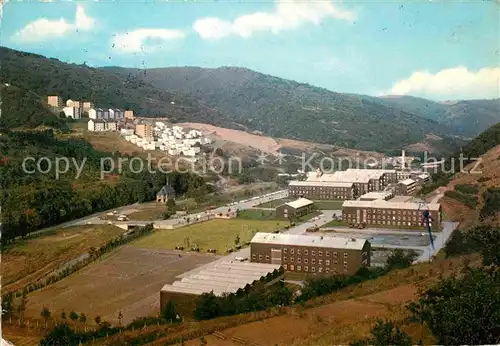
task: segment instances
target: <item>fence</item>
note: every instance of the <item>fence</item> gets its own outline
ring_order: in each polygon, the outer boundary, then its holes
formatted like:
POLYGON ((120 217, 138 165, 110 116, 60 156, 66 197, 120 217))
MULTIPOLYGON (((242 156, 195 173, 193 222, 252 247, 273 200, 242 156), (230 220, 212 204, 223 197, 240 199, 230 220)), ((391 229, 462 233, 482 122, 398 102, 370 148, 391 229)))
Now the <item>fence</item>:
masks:
MULTIPOLYGON (((1 322, 3 326, 10 326, 18 328, 23 328, 41 331, 43 332, 46 331, 46 332, 51 330, 61 322, 50 319, 42 321, 38 320, 28 319, 24 319, 21 317, 8 317, 6 318, 2 318, 1 322)), ((98 328, 92 326, 84 325, 71 324, 72 329, 79 333, 97 331, 98 328)))

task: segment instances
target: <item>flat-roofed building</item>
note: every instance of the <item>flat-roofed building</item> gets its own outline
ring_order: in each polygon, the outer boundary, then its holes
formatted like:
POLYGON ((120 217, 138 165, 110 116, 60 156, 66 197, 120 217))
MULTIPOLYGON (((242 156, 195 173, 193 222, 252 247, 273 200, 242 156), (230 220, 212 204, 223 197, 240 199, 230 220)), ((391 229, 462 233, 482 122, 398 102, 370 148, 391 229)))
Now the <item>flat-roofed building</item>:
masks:
POLYGON ((63 106, 63 101, 61 96, 57 96, 57 95, 55 96, 48 96, 47 99, 47 103, 51 106, 55 108, 62 108, 63 106))
POLYGON ((364 225, 392 226, 409 227, 423 227, 423 215, 424 209, 428 209, 431 216, 431 225, 441 225, 441 208, 440 204, 428 204, 424 208, 420 203, 410 202, 394 202, 382 200, 366 201, 355 201, 344 201, 342 208, 342 214, 343 220, 351 226, 364 225))
POLYGON ((253 263, 249 262, 229 261, 224 261, 212 265, 184 277, 180 280, 164 286, 160 292, 160 306, 162 310, 170 300, 175 304, 178 311, 182 314, 192 314, 195 308, 197 298, 202 294, 211 292, 217 296, 221 296, 225 294, 234 294, 240 291, 250 290, 258 286, 269 286, 277 282, 283 277, 284 271, 281 265, 277 264, 253 263))
POLYGON ((94 108, 94 103, 92 102, 87 101, 83 102, 83 108, 82 110, 83 112, 89 114, 87 113, 91 110, 90 109, 94 108))
POLYGON ((264 233, 258 232, 251 241, 251 262, 277 264, 282 265, 286 271, 304 273, 316 275, 354 275, 360 268, 370 266, 370 258, 371 244, 365 239, 360 239, 328 236, 264 233))
POLYGON ((70 117, 74 119, 80 119, 81 117, 81 108, 68 106, 70 107, 65 107, 64 106, 63 111, 66 117, 70 117))
POLYGON ((137 124, 136 127, 135 134, 143 138, 152 138, 153 136, 153 130, 152 125, 148 124, 137 124))
POLYGON ((357 194, 354 183, 323 181, 290 181, 288 187, 289 195, 295 197, 302 197, 317 200, 323 200, 342 199, 340 200, 354 199, 357 194))
POLYGON ((83 103, 81 101, 73 100, 70 99, 66 101, 66 107, 74 107, 80 109, 80 113, 83 108, 83 103))
POLYGON ((395 193, 398 195, 412 195, 416 190, 417 185, 415 180, 411 179, 406 179, 397 183, 395 189, 395 193))
POLYGON ((427 173, 422 173, 418 175, 417 175, 413 178, 419 186, 422 186, 428 183, 429 183, 430 179, 430 175, 427 173))
POLYGON ((88 114, 90 119, 103 119, 104 117, 104 110, 101 108, 91 108, 90 110, 89 108, 88 114))
POLYGON ((128 119, 133 120, 134 118, 134 112, 131 110, 125 110, 124 115, 125 118, 128 119))
POLYGON ((370 192, 359 197, 358 200, 363 201, 367 201, 380 200, 378 199, 384 200, 388 200, 394 197, 394 193, 391 191, 373 191, 375 192, 370 192))
POLYGON ((277 207, 276 208, 276 218, 298 218, 302 216, 306 215, 312 212, 314 208, 314 202, 305 198, 300 198, 294 201, 285 203, 277 207))
POLYGON ((100 119, 93 119, 91 118, 88 122, 88 130, 93 132, 104 131, 106 130, 106 123, 104 120, 100 119))
POLYGON ((358 194, 364 194, 373 191, 379 191, 384 189, 388 184, 397 182, 397 174, 396 170, 372 169, 348 169, 344 171, 339 171, 327 174, 323 174, 318 168, 315 173, 309 172, 306 181, 337 182, 342 182, 353 183, 358 194))

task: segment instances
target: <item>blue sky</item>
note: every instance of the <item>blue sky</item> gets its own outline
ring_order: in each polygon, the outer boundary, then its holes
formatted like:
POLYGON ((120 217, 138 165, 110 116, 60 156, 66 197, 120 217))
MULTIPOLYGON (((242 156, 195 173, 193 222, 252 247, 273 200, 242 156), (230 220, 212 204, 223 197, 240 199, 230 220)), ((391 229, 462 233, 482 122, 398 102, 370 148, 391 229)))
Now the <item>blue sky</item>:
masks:
POLYGON ((447 1, 436 2, 410 1, 345 1, 341 2, 280 0, 276 1, 118 1, 112 2, 96 1, 78 2, 45 0, 44 2, 10 1, 3 8, 1 39, 4 46, 57 58, 63 61, 98 66, 109 65, 135 67, 199 66, 204 67, 237 66, 330 89, 334 91, 374 95, 391 94, 407 94, 439 100, 498 97, 500 72, 499 63, 499 3, 494 1, 471 2, 447 1))

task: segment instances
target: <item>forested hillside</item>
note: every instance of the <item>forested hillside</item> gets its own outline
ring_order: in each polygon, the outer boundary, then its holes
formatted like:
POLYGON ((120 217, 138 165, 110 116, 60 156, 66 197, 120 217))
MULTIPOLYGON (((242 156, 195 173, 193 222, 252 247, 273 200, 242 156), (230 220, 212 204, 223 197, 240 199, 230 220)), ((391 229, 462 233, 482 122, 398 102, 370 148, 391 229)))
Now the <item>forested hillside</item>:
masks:
POLYGON ((28 127, 36 127, 42 125, 54 127, 62 129, 67 129, 66 123, 44 105, 39 96, 31 91, 12 86, 0 85, 1 107, 2 115, 0 118, 0 128, 13 128, 21 126, 28 127))
MULTIPOLYGON (((470 141, 459 150, 446 159, 444 172, 438 172, 433 175, 433 183, 423 188, 421 193, 427 193, 437 188, 437 187, 447 185, 456 173, 460 173, 460 161, 462 160, 464 168, 468 164, 475 162, 479 158, 490 150, 500 145, 500 123, 498 123, 480 134, 480 135, 470 141)), ((478 178, 482 177, 476 174, 477 179, 478 178)), ((474 170, 478 170, 477 166, 474 170)))
POLYGON ((184 68, 167 68, 140 70, 132 69, 110 68, 103 69, 142 80, 164 90, 169 90, 201 100, 204 104, 218 109, 230 116, 233 121, 241 124, 251 130, 258 130, 275 137, 279 137, 315 141, 353 148, 383 151, 400 148, 423 139, 426 134, 433 133, 442 136, 450 134, 449 128, 434 121, 393 107, 389 107, 380 102, 357 96, 335 93, 328 90, 263 74, 243 68, 228 68, 207 69, 188 67, 184 68))
MULTIPOLYGON (((196 100, 164 90, 160 90, 136 78, 123 76, 83 65, 70 64, 64 63, 56 59, 50 59, 39 55, 17 51, 0 46, 0 81, 21 89, 39 95, 44 101, 47 95, 61 95, 64 100, 71 99, 91 101, 102 107, 111 107, 134 110, 136 114, 148 116, 161 116, 184 117, 201 122, 217 119, 220 125, 233 126, 219 111, 204 106, 196 100)), ((10 118, 15 117, 9 113, 10 118)))
POLYGON ((500 122, 500 99, 484 100, 463 100, 454 102, 440 103, 420 98, 409 96, 394 96, 380 98, 380 100, 386 104, 417 114, 439 122, 448 126, 452 129, 453 133, 468 137, 474 137, 478 135, 489 127, 500 122))

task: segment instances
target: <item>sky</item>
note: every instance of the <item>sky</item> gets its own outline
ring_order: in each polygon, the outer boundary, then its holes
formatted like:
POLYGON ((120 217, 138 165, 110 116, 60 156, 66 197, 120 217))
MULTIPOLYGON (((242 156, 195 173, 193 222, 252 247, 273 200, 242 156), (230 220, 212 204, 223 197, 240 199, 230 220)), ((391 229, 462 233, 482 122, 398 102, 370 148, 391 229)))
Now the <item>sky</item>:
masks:
POLYGON ((46 0, 40 1, 10 0, 3 7, 0 39, 3 46, 56 58, 62 61, 93 66, 116 66, 145 68, 179 66, 196 66, 212 68, 223 66, 236 66, 341 92, 374 95, 411 95, 437 100, 491 98, 500 97, 500 1, 383 1, 275 0, 212 0, 170 0, 86 1, 82 2, 46 0))

